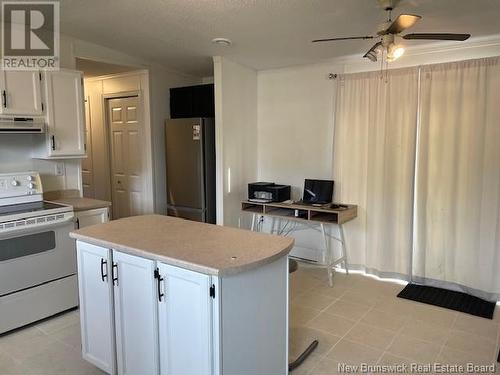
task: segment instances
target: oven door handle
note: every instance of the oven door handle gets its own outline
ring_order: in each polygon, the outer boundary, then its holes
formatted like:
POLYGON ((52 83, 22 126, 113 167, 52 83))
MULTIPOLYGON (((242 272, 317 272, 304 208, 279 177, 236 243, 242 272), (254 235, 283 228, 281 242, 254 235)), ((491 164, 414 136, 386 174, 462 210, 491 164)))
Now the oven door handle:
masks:
POLYGON ((5 239, 13 237, 17 237, 20 235, 35 233, 46 230, 54 229, 69 224, 67 223, 72 223, 74 226, 74 217, 71 217, 66 220, 38 226, 28 227, 20 227, 18 230, 17 228, 10 231, 4 233, 0 232, 0 239, 5 239))

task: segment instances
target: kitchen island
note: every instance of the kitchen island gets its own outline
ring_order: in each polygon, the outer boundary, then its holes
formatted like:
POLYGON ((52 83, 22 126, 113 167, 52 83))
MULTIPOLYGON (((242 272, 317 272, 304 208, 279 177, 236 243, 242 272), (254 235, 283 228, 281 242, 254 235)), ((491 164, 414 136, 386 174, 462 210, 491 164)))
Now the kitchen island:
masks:
POLYGON ((293 239, 157 215, 147 215, 127 218, 85 228, 71 233, 71 237, 77 240, 77 249, 83 357, 106 372, 112 374, 234 375, 288 374, 288 254, 293 245, 293 239))

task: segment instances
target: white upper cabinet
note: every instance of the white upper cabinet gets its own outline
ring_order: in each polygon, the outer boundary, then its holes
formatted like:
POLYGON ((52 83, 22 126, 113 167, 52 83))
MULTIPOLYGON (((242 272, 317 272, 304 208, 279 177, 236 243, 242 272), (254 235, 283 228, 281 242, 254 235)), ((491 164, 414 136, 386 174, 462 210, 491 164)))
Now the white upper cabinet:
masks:
POLYGON ((37 71, 12 71, 0 70, 0 88, 1 100, 0 113, 3 115, 30 116, 39 116, 43 115, 41 92, 41 74, 37 71))
POLYGON ((82 73, 77 71, 65 70, 49 71, 44 73, 45 85, 45 95, 47 102, 47 137, 45 147, 45 155, 35 155, 39 157, 81 157, 85 156, 85 136, 84 103, 82 78, 82 73))
POLYGON ((212 335, 212 299, 209 294, 210 288, 210 276, 172 266, 159 263, 158 267, 157 282, 159 280, 158 296, 160 359, 160 375, 209 375, 213 374, 212 363, 213 350, 212 335))

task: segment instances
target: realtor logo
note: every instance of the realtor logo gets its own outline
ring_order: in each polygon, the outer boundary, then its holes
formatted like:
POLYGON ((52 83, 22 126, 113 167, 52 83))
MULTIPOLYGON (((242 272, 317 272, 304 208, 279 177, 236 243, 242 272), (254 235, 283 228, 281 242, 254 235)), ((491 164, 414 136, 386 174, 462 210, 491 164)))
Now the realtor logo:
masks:
POLYGON ((55 70, 59 68, 59 1, 2 1, 2 68, 6 70, 29 70, 40 69, 55 70))

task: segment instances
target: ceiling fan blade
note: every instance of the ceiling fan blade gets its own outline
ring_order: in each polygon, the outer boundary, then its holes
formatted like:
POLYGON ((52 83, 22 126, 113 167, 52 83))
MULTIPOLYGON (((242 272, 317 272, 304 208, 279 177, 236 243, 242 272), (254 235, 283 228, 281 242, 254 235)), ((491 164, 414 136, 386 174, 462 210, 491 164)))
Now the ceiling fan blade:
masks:
POLYGON ((465 41, 472 35, 468 34, 443 33, 414 33, 412 34, 407 34, 403 36, 402 35, 403 39, 412 40, 444 40, 461 41, 465 41))
POLYGON ((312 41, 313 43, 320 42, 336 41, 349 40, 361 40, 372 39, 375 37, 373 36, 358 36, 354 37, 343 37, 333 38, 321 39, 317 39, 312 41))
POLYGON ((402 14, 397 17, 385 32, 385 34, 398 34, 406 29, 411 27, 418 21, 423 17, 417 15, 403 14, 402 14))
POLYGON ((377 48, 382 44, 381 42, 377 42, 367 51, 363 57, 366 58, 370 59, 372 62, 376 62, 377 60, 378 55, 377 54, 377 48))

